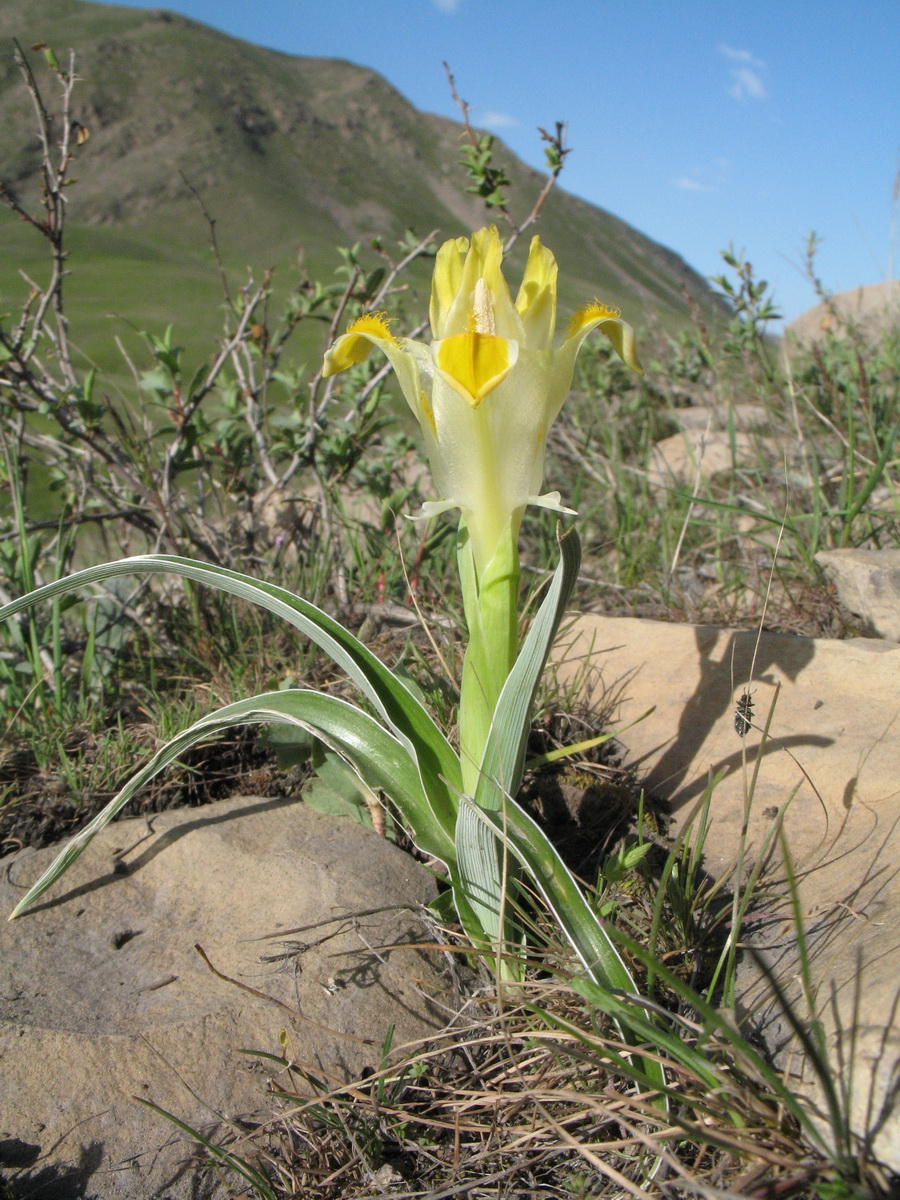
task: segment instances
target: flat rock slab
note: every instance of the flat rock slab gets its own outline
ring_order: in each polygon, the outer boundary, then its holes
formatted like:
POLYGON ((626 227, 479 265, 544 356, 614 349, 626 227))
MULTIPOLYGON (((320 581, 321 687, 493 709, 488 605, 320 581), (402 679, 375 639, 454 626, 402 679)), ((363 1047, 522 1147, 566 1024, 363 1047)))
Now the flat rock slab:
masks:
POLYGON ((383 1039, 394 1024, 394 1047, 435 1032, 453 1018, 453 994, 434 954, 405 946, 429 939, 420 911, 436 895, 435 877, 392 844, 347 820, 323 816, 300 803, 240 797, 203 808, 171 811, 151 818, 118 822, 104 830, 34 909, 11 923, 4 918, 59 849, 24 852, 4 861, 0 894, 0 1170, 13 1166, 13 1195, 81 1197, 176 1200, 219 1194, 217 1180, 198 1171, 188 1139, 134 1097, 146 1098, 217 1139, 226 1120, 263 1109, 270 1062, 241 1051, 283 1052, 278 1038, 286 1030, 293 1056, 327 1086, 381 1065, 383 1039), (236 984, 214 974, 194 946, 200 944, 214 968, 236 984))
POLYGON ((756 432, 768 428, 771 422, 770 415, 764 406, 747 403, 735 403, 715 407, 700 405, 677 409, 672 414, 684 430, 704 432, 728 430, 730 423, 739 431, 756 432))
POLYGON ((900 641, 900 549, 869 550, 849 548, 818 552, 816 560, 836 587, 840 601, 845 608, 862 618, 866 632, 895 641, 900 641))
MULTIPOLYGON (((735 705, 750 677, 757 634, 642 620, 585 616, 561 635, 555 653, 561 682, 587 679, 586 690, 614 727, 626 725, 655 705, 654 713, 620 735, 625 764, 637 768, 647 790, 669 802, 678 832, 713 777, 724 772, 713 793, 705 855, 706 867, 717 877, 735 863, 745 814, 745 794, 758 764, 748 825, 751 855, 760 849, 780 813, 799 882, 801 905, 812 953, 819 1014, 826 1028, 832 1064, 852 1089, 851 1113, 854 1131, 873 1140, 877 1153, 894 1171, 900 1171, 900 1106, 896 1082, 900 1068, 900 644, 866 639, 834 641, 770 634, 760 637, 751 684, 752 727, 743 739, 735 731, 735 705), (761 735, 779 688, 767 741, 761 735)), ((768 958, 786 983, 796 975, 796 936, 787 910, 784 886, 765 898, 772 919, 765 940, 768 958)), ((776 1051, 788 1033, 756 977, 747 976, 744 999, 776 1051)), ((801 1087, 818 1107, 822 1098, 807 1065, 801 1087)))
POLYGON ((649 467, 649 479, 652 485, 665 487, 693 482, 696 476, 706 480, 731 472, 736 468, 757 464, 764 453, 769 456, 781 454, 783 450, 773 440, 738 430, 732 438, 727 432, 708 428, 691 428, 657 442, 652 449, 649 467))

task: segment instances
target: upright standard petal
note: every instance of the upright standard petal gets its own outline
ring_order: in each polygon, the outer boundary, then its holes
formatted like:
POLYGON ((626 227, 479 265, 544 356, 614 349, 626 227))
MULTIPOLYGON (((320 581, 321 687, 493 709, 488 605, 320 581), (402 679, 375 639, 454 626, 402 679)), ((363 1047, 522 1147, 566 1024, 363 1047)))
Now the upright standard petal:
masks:
POLYGON ((471 331, 494 334, 521 342, 524 336, 522 323, 511 297, 502 272, 503 247, 496 227, 492 226, 474 233, 462 264, 462 271, 456 294, 447 311, 440 336, 444 337, 471 331))
POLYGON ((531 350, 545 350, 550 348, 555 334, 558 268, 554 255, 542 245, 539 237, 535 236, 532 240, 524 275, 516 300, 516 308, 523 322, 525 345, 531 350))
POLYGON ((447 323, 451 308, 459 290, 463 272, 463 262, 469 247, 469 240, 464 236, 444 242, 437 252, 432 280, 429 316, 433 338, 438 339, 447 335, 447 323))

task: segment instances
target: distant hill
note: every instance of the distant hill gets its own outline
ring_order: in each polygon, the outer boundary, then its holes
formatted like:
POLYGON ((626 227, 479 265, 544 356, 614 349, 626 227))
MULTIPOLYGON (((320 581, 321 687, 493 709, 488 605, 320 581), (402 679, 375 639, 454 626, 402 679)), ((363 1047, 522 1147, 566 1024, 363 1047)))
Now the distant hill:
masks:
MULTIPOLYGON (((465 175, 457 164, 462 126, 417 110, 383 78, 369 69, 338 60, 289 56, 233 39, 197 22, 166 12, 102 6, 83 0, 0 0, 0 178, 24 198, 37 199, 38 152, 31 105, 12 60, 12 36, 26 48, 43 39, 61 56, 73 48, 81 81, 76 92, 76 115, 91 133, 76 162, 77 185, 70 192, 75 300, 83 327, 112 308, 143 323, 196 314, 217 295, 204 221, 190 189, 196 188, 216 220, 220 246, 230 268, 289 266, 301 246, 314 269, 329 270, 337 263, 334 246, 371 238, 401 236, 406 228, 455 235, 486 223, 480 202, 464 193, 465 175)), ((644 325, 651 313, 666 327, 688 320, 685 289, 709 318, 721 310, 706 282, 673 253, 597 207, 556 189, 543 209, 539 230, 560 261, 566 306, 572 307, 595 295, 620 307, 633 324, 644 325)), ((31 266, 37 244, 29 229, 0 213, 0 235, 6 250, 0 262, 0 293, 6 303, 15 292, 14 265, 31 266)), ((498 154, 513 182, 511 207, 516 215, 527 213, 543 179, 498 143, 498 154)))

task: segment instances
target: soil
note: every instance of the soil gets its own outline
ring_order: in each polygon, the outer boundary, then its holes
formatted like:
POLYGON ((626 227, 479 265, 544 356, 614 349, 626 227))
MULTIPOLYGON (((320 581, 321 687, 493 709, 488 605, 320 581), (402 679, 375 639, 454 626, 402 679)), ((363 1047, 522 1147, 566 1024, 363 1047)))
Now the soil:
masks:
MULTIPOLYGON (((121 816, 139 816, 177 807, 195 807, 241 793, 263 796, 297 796, 309 774, 306 768, 279 771, 274 752, 258 743, 256 728, 236 729, 231 735, 196 747, 145 787, 123 808, 121 816)), ((0 758, 0 857, 26 847, 42 847, 65 839, 82 827, 107 805, 115 791, 72 790, 58 773, 40 767, 31 748, 24 741, 14 742, 9 737, 0 758)), ((100 752, 98 736, 75 728, 65 743, 66 754, 79 756, 87 768, 100 752)), ((114 783, 120 788, 133 771, 133 767, 114 783)), ((147 745, 148 753, 157 747, 148 729, 147 745)))

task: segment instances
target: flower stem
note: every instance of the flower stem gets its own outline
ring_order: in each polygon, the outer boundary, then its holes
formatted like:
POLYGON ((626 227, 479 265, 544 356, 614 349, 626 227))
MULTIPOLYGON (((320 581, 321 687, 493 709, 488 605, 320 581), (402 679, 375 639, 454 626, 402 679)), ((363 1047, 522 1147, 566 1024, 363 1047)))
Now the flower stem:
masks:
POLYGON ((512 520, 499 540, 496 552, 479 578, 468 530, 461 522, 458 544, 458 559, 469 640, 464 660, 461 684, 459 722, 463 786, 467 794, 474 795, 484 751, 500 692, 515 661, 518 645, 518 593, 520 569, 517 543, 518 521, 512 520))

